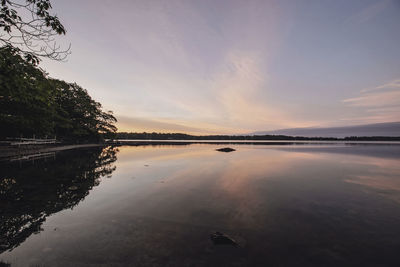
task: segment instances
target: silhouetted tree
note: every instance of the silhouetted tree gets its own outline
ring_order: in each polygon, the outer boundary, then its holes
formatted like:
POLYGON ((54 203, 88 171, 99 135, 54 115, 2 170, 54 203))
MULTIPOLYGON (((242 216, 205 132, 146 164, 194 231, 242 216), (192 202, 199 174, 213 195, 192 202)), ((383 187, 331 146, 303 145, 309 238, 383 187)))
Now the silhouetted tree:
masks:
POLYGON ((17 137, 21 135, 28 136, 34 135, 41 136, 56 134, 58 138, 69 140, 99 140, 102 134, 113 134, 117 130, 114 124, 117 120, 110 111, 103 111, 102 105, 91 98, 87 91, 75 83, 71 83, 49 78, 45 72, 27 60, 23 58, 14 50, 7 47, 0 47, 0 124, 3 128, 0 132, 0 137, 17 137))
POLYGON ((2 47, 0 50, 0 120, 3 136, 15 136, 20 134, 29 135, 35 134, 40 135, 52 134, 52 126, 51 119, 54 113, 54 90, 43 72, 37 68, 7 47, 2 47))
POLYGON ((63 49, 56 43, 55 38, 58 35, 62 35, 67 32, 57 16, 49 13, 52 7, 49 0, 28 0, 22 1, 0 0, 1 7, 0 12, 0 27, 3 31, 0 35, 0 44, 14 50, 14 52, 20 54, 28 61, 34 64, 38 64, 40 56, 56 60, 64 60, 69 53, 70 47, 63 49))
POLYGON ((114 133, 117 129, 114 125, 117 119, 113 116, 111 111, 104 112, 100 103, 93 100, 89 95, 86 90, 75 83, 66 83, 62 81, 54 80, 53 81, 57 89, 56 100, 56 113, 57 115, 55 127, 55 133, 60 136, 75 138, 94 139, 98 139, 101 134, 110 133, 114 133))

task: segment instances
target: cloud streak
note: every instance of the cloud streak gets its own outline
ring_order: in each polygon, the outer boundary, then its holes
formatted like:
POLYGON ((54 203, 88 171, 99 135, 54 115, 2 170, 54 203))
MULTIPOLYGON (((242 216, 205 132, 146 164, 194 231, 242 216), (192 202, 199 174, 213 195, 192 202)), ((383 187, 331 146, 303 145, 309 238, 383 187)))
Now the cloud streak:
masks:
POLYGON ((288 124, 295 124, 283 111, 259 96, 268 94, 268 76, 265 71, 261 70, 257 61, 256 56, 240 51, 232 51, 227 54, 226 62, 223 69, 217 74, 212 86, 215 92, 220 108, 219 115, 223 117, 233 125, 242 125, 246 127, 255 129, 260 128, 285 126, 288 124))
POLYGON ((223 0, 117 1, 71 1, 54 0, 54 7, 67 27, 73 51, 67 63, 43 62, 43 66, 53 77, 76 82, 89 90, 91 96, 116 114, 120 131, 171 131, 175 132, 232 134, 284 128, 315 126, 326 126, 394 119, 398 114, 398 91, 400 81, 396 80, 358 92, 359 88, 365 88, 377 81, 384 81, 389 77, 399 77, 400 62, 398 25, 400 20, 393 1, 329 1, 323 4, 303 1, 283 1, 275 0, 261 1, 223 0), (344 27, 343 23, 346 19, 357 27, 344 27))
POLYGON ((348 18, 345 22, 346 24, 350 24, 354 23, 357 24, 364 23, 374 18, 386 8, 388 7, 391 1, 389 0, 380 0, 375 3, 369 5, 369 6, 365 7, 359 11, 348 18))
POLYGON ((365 89, 360 91, 360 96, 352 98, 344 99, 343 103, 351 107, 360 109, 364 112, 364 116, 359 117, 358 120, 379 122, 392 121, 398 121, 400 117, 400 79, 396 79, 387 83, 377 86, 373 88, 365 89))

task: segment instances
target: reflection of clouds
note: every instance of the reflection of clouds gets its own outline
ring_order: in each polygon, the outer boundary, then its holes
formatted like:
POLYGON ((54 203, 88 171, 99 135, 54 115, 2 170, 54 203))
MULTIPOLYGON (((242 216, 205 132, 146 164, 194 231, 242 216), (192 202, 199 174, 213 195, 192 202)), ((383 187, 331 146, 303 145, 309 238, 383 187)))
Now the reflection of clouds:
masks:
POLYGON ((235 158, 231 160, 221 176, 219 183, 221 189, 232 194, 240 194, 245 186, 246 186, 251 182, 257 179, 267 179, 286 171, 290 171, 298 164, 300 160, 318 159, 321 155, 316 155, 294 152, 296 153, 291 153, 279 152, 275 150, 270 150, 266 153, 262 153, 262 157, 260 157, 260 153, 256 153, 254 151, 248 151, 244 160, 242 155, 241 158, 235 158))
POLYGON ((372 176, 364 175, 355 176, 352 178, 345 181, 347 181, 353 183, 355 183, 379 189, 400 191, 400 180, 398 176, 394 177, 393 176, 389 177, 386 173, 381 175, 376 175, 372 176))
POLYGON ((246 151, 246 154, 236 158, 232 158, 224 168, 219 178, 217 185, 220 192, 236 203, 235 212, 232 218, 235 224, 239 222, 246 227, 253 227, 257 225, 257 216, 260 206, 265 206, 265 198, 260 196, 257 191, 257 181, 272 179, 276 179, 286 173, 293 173, 302 164, 309 160, 318 160, 324 157, 318 154, 301 153, 297 152, 289 153, 270 149, 269 150, 253 150, 246 151))
POLYGON ((228 193, 240 196, 250 183, 257 179, 267 179, 275 175, 281 174, 284 171, 289 171, 295 165, 297 160, 302 160, 314 158, 318 158, 318 155, 314 155, 303 153, 287 153, 270 150, 271 153, 262 153, 262 158, 256 151, 252 150, 247 152, 245 156, 242 155, 241 158, 235 158, 231 159, 223 172, 219 181, 219 187, 228 193))
POLYGON ((162 155, 152 157, 152 160, 157 161, 171 160, 195 158, 200 158, 206 156, 210 156, 215 155, 215 150, 211 149, 213 148, 209 148, 207 149, 200 149, 196 150, 186 149, 177 153, 170 153, 162 155))
POLYGON ((118 170, 130 168, 130 172, 134 171, 137 178, 144 178, 135 180, 139 183, 144 180, 148 181, 147 186, 142 186, 140 191, 135 192, 134 201, 129 201, 129 208, 142 215, 159 217, 183 223, 193 223, 200 224, 215 223, 214 219, 227 221, 231 223, 239 223, 245 227, 249 226, 256 227, 259 207, 265 206, 265 196, 259 193, 256 186, 258 181, 269 179, 275 179, 286 173, 294 173, 306 161, 320 160, 324 155, 297 152, 289 153, 271 148, 254 149, 254 146, 241 145, 237 147, 237 151, 225 154, 214 150, 220 146, 199 144, 182 147, 121 147, 119 154, 118 170), (208 214, 204 220, 195 221, 198 215, 192 214, 208 214), (149 163, 149 168, 142 167, 144 162, 149 163))
MULTIPOLYGON (((396 179, 400 172, 400 165, 397 159, 390 158, 386 159, 368 156, 348 154, 346 149, 341 153, 326 153, 326 149, 309 150, 296 150, 296 146, 283 148, 279 146, 259 146, 241 145, 234 146, 237 150, 231 153, 222 153, 215 151, 218 145, 209 145, 195 144, 181 147, 173 146, 122 147, 119 153, 118 166, 120 175, 123 168, 128 175, 135 174, 135 188, 141 188, 134 192, 125 185, 121 191, 127 190, 130 197, 128 209, 140 215, 167 219, 175 222, 202 225, 217 225, 222 222, 232 225, 254 228, 263 227, 260 223, 260 212, 267 214, 274 203, 268 203, 268 190, 279 184, 290 191, 293 186, 298 186, 305 181, 313 183, 315 179, 323 183, 322 191, 333 179, 341 184, 343 178, 347 189, 353 182, 357 191, 364 190, 364 186, 379 191, 372 194, 384 194, 391 198, 400 192, 400 185, 396 179), (150 164, 148 168, 142 164, 150 164)), ((332 188, 332 193, 336 195, 338 188, 332 188)), ((320 190, 317 186, 310 190, 320 190)))
POLYGON ((211 147, 206 147, 202 145, 197 145, 193 144, 191 145, 161 145, 131 146, 124 146, 120 152, 118 161, 118 165, 122 167, 127 167, 131 166, 133 162, 145 162, 149 163, 175 161, 179 161, 211 156, 217 152, 211 147), (194 145, 197 149, 192 149, 194 145))
POLYGON ((370 189, 378 190, 380 195, 387 197, 396 201, 400 203, 400 161, 395 159, 372 158, 370 157, 357 157, 353 160, 347 161, 344 163, 354 166, 356 166, 365 171, 361 174, 355 174, 348 177, 345 181, 350 183, 362 185, 367 187, 370 189))
POLYGON ((206 146, 199 144, 194 144, 187 146, 125 146, 121 148, 118 161, 118 167, 128 173, 134 170, 136 174, 147 175, 152 175, 156 174, 166 180, 173 183, 163 184, 163 187, 176 186, 181 187, 182 183, 188 188, 194 188, 198 185, 197 181, 205 181, 210 174, 215 170, 220 163, 217 159, 219 152, 212 146, 206 146), (138 164, 142 167, 144 163, 149 164, 149 168, 145 168, 147 174, 142 173, 143 169, 137 169, 138 164))
POLYGON ((375 167, 371 170, 374 171, 384 170, 387 171, 391 170, 395 173, 400 173, 400 167, 399 160, 397 159, 384 158, 370 157, 364 157, 356 156, 350 161, 343 161, 348 163, 361 165, 365 165, 365 167, 375 167))

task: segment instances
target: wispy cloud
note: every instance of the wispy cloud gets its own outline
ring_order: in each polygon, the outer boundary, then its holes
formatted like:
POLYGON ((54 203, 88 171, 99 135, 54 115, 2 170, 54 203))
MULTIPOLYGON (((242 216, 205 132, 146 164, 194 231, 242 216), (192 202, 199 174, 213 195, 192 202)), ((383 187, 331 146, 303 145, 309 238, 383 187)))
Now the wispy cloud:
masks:
POLYGON ((253 130, 262 129, 302 126, 299 122, 294 121, 282 110, 266 103, 261 97, 268 88, 267 75, 263 74, 254 54, 242 51, 230 50, 215 73, 207 82, 199 81, 194 78, 188 80, 180 78, 173 79, 170 74, 167 78, 162 74, 151 74, 153 78, 151 88, 153 93, 150 100, 154 103, 158 99, 159 104, 155 106, 141 106, 142 112, 137 111, 133 117, 125 116, 118 116, 119 120, 118 126, 121 131, 177 131, 191 133, 204 133, 208 134, 227 133, 247 133, 253 130), (163 108, 168 109, 171 113, 160 113, 158 117, 153 109, 163 108), (188 93, 187 88, 193 88, 188 93), (194 88, 197 93, 193 95, 194 88))
POLYGON ((383 92, 376 92, 363 94, 362 96, 354 98, 351 98, 343 100, 343 102, 352 106, 365 107, 380 107, 395 106, 399 105, 400 101, 400 91, 385 91, 383 92))
POLYGON ((280 109, 273 106, 271 102, 270 104, 264 99, 260 99, 263 93, 268 95, 268 76, 265 71, 262 71, 257 60, 257 56, 251 53, 247 53, 244 51, 238 51, 232 50, 227 54, 225 62, 222 69, 216 74, 212 86, 220 106, 219 115, 234 125, 242 125, 249 128, 259 129, 260 128, 283 126, 293 123, 287 115, 280 109))
POLYGON ((235 129, 224 127, 222 126, 204 123, 185 121, 180 121, 168 119, 160 118, 137 117, 133 117, 118 115, 118 122, 117 124, 119 131, 133 132, 181 132, 191 134, 219 134, 222 132, 233 132, 235 129))
POLYGON ((400 79, 358 92, 372 80, 382 81, 388 75, 398 75, 399 51, 395 45, 400 39, 396 26, 399 21, 395 0, 345 1, 332 1, 322 4, 318 2, 306 4, 295 1, 249 1, 237 0, 203 1, 172 0, 132 1, 99 1, 57 0, 55 5, 67 27, 74 51, 66 64, 44 61, 42 66, 54 77, 76 82, 89 90, 90 95, 116 114, 120 130, 139 131, 173 131, 197 133, 245 133, 283 128, 338 125, 357 122, 388 121, 399 117, 399 97, 400 79), (80 9, 72 8, 79 4, 80 9), (365 79, 365 73, 371 76, 365 79))
POLYGON ((400 79, 396 79, 387 83, 377 86, 373 88, 364 89, 360 91, 360 96, 352 98, 344 99, 342 102, 348 106, 360 109, 364 112, 365 116, 358 117, 358 119, 363 121, 367 120, 370 122, 380 121, 378 122, 387 121, 395 121, 400 119, 400 79))
POLYGON ((383 85, 376 87, 376 89, 400 89, 400 79, 397 79, 383 85))
POLYGON ((400 79, 397 79, 376 87, 370 88, 366 88, 362 90, 361 89, 361 93, 365 93, 378 90, 381 89, 383 90, 388 89, 400 89, 400 79))
POLYGON ((345 21, 345 24, 357 24, 364 23, 374 18, 386 8, 388 7, 391 2, 391 0, 381 0, 368 6, 367 6, 351 16, 345 21))

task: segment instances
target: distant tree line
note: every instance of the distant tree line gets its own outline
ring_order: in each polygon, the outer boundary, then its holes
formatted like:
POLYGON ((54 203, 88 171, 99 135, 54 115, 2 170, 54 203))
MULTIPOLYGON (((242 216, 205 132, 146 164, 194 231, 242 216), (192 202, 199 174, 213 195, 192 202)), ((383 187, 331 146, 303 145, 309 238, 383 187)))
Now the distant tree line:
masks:
POLYGON ((116 120, 111 111, 105 112, 100 103, 93 100, 85 89, 75 83, 71 83, 51 78, 31 60, 21 56, 20 51, 9 46, 2 46, 0 50, 0 123, 1 127, 0 138, 13 137, 30 137, 34 135, 38 137, 55 137, 67 141, 97 141, 103 136, 110 137, 117 129, 114 124, 116 120))
POLYGON ((126 139, 149 140, 251 140, 255 141, 260 140, 302 140, 337 141, 400 141, 400 137, 392 137, 380 136, 364 137, 354 136, 342 138, 328 137, 307 137, 297 136, 275 135, 202 135, 198 136, 185 134, 181 133, 158 133, 154 132, 150 133, 145 132, 141 133, 129 132, 117 132, 114 137, 116 139, 121 139, 126 140, 126 139))

